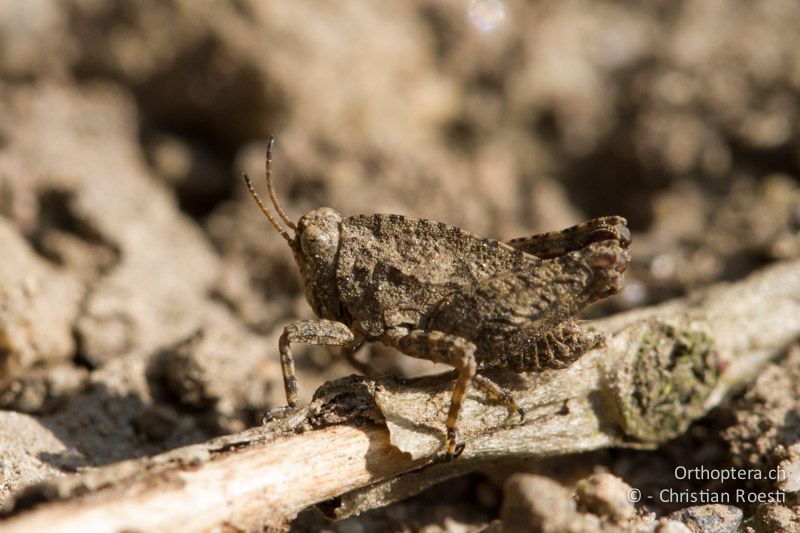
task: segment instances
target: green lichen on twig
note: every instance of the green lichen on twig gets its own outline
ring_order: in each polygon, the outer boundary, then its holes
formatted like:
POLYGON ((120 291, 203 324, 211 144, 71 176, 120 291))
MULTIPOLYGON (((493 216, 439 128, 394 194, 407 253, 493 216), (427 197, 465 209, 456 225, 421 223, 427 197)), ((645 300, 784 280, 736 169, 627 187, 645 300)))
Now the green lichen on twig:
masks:
POLYGON ((622 359, 613 379, 616 400, 622 418, 621 425, 626 435, 642 442, 662 442, 683 433, 692 421, 704 414, 706 401, 719 378, 718 356, 713 339, 703 321, 687 317, 675 321, 649 320, 643 327, 633 359, 622 359))

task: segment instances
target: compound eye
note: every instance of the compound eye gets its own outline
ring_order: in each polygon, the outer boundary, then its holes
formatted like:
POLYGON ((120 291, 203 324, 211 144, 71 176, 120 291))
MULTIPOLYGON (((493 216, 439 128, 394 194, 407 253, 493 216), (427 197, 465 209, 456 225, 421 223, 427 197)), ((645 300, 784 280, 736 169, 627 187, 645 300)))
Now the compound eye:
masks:
POLYGON ((322 254, 330 245, 331 240, 329 235, 317 226, 307 226, 303 232, 301 239, 301 246, 302 250, 307 257, 313 257, 322 254))

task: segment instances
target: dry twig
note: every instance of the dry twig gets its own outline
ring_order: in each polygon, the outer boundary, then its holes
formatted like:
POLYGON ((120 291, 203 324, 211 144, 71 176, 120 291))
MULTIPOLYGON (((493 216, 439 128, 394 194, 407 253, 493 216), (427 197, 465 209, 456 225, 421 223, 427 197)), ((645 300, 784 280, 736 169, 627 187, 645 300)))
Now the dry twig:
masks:
POLYGON ((568 369, 527 375, 498 372, 491 377, 512 389, 529 413, 524 423, 507 419, 506 409, 472 392, 465 404, 460 427, 467 448, 452 464, 435 461, 443 441, 443 424, 453 380, 448 375, 412 380, 347 378, 322 386, 312 404, 291 418, 273 422, 265 430, 260 428, 145 459, 128 461, 47 483, 23 495, 16 511, 1 524, 5 532, 28 531, 204 530, 212 528, 281 528, 303 508, 322 501, 333 516, 343 517, 408 496, 435 482, 495 461, 571 453, 613 446, 655 446, 679 434, 736 388, 748 382, 764 364, 800 336, 800 260, 774 265, 738 283, 718 285, 691 297, 597 321, 595 327, 609 333, 606 345, 588 353, 568 369))

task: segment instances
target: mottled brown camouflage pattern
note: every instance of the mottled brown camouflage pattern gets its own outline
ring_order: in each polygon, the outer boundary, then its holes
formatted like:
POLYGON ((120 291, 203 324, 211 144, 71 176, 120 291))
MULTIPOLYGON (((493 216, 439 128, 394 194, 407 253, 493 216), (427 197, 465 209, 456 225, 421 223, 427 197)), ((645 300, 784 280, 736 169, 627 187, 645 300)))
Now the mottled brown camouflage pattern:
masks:
POLYGON ((289 410, 297 405, 297 387, 290 344, 297 342, 344 347, 348 359, 366 341, 379 341, 406 354, 454 366, 459 372, 447 420, 447 454, 454 458, 461 450, 457 443, 457 422, 465 392, 472 385, 521 415, 525 412, 510 393, 476 371, 500 366, 520 372, 566 367, 602 338, 581 329, 572 318, 589 303, 619 292, 630 257, 628 247, 632 238, 623 217, 600 217, 564 230, 502 242, 478 236, 444 223, 395 215, 361 215, 345 218, 327 206, 307 213, 294 225, 288 221, 270 192, 279 215, 295 233, 293 237, 262 209, 292 248, 302 276, 307 300, 320 319, 296 322, 286 327, 279 344, 289 410))

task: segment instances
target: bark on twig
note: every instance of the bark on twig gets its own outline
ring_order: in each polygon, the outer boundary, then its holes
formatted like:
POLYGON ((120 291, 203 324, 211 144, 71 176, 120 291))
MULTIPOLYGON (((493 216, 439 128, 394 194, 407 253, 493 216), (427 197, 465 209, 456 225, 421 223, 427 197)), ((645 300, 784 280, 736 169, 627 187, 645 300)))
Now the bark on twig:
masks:
POLYGON ((591 351, 568 369, 527 375, 498 372, 490 376, 511 389, 529 413, 525 421, 507 420, 506 410, 473 392, 465 403, 459 428, 466 445, 465 453, 453 463, 437 463, 452 380, 448 375, 413 380, 345 378, 321 387, 313 403, 292 417, 246 432, 149 458, 111 465, 86 474, 47 483, 21 499, 20 508, 1 524, 4 531, 108 531, 126 529, 146 530, 281 527, 306 506, 327 501, 327 511, 340 518, 413 494, 434 482, 494 461, 579 452, 611 446, 655 446, 679 434, 736 388, 746 383, 772 358, 800 336, 800 260, 774 265, 738 283, 716 286, 687 298, 597 321, 595 327, 609 333, 605 346, 591 351), (35 498, 54 501, 34 504, 35 498))

